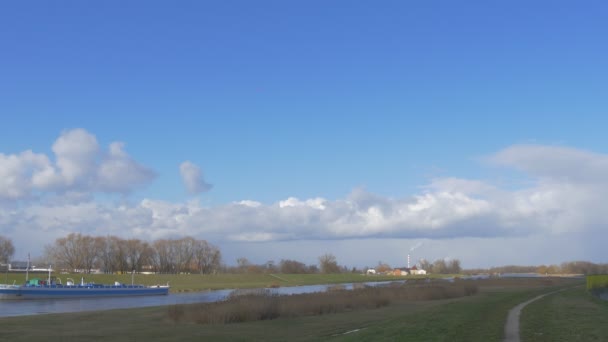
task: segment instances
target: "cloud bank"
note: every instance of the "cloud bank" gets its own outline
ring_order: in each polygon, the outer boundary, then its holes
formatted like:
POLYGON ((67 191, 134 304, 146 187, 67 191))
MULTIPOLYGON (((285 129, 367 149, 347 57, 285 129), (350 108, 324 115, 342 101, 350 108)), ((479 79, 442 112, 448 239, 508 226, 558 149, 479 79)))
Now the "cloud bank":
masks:
MULTIPOLYGON (((40 236, 55 237, 76 231, 98 235, 143 236, 149 239, 186 235, 226 242, 265 242, 315 240, 337 241, 364 239, 424 239, 437 241, 461 238, 494 240, 572 234, 583 236, 604 230, 608 220, 604 212, 604 197, 608 190, 608 155, 566 147, 535 145, 515 145, 497 152, 487 158, 492 165, 518 171, 529 180, 518 188, 505 187, 488 180, 447 177, 432 179, 419 194, 402 198, 389 198, 376 195, 363 189, 356 189, 342 199, 330 200, 321 197, 306 199, 292 197, 272 203, 263 203, 249 199, 212 207, 205 206, 196 201, 175 203, 147 198, 136 203, 104 204, 96 202, 90 198, 71 195, 70 191, 128 192, 152 179, 153 173, 130 158, 121 143, 112 143, 107 151, 101 151, 95 137, 82 129, 63 132, 53 146, 55 163, 44 155, 26 151, 16 155, 0 155, 0 197, 20 199, 41 191, 62 192, 64 196, 73 196, 71 201, 32 202, 17 208, 0 206, 0 229, 25 238, 39 232, 40 236)), ((188 161, 179 165, 182 177, 190 194, 209 190, 211 186, 205 182, 200 168, 188 161)))

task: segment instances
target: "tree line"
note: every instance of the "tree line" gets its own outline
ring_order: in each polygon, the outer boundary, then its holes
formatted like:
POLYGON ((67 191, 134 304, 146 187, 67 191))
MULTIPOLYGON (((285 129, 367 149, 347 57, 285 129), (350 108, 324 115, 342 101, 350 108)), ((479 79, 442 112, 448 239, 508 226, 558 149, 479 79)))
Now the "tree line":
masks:
POLYGON ((443 259, 437 259, 432 263, 422 258, 419 262, 420 268, 425 270, 429 273, 440 274, 457 274, 461 273, 462 269, 461 267, 461 263, 459 259, 451 259, 447 260, 443 259))
MULTIPOLYGON (((219 273, 331 273, 364 272, 367 268, 360 270, 339 265, 334 255, 328 253, 318 257, 318 264, 308 265, 297 260, 283 259, 278 263, 270 261, 260 265, 253 264, 243 257, 237 259, 237 265, 233 267, 223 264, 221 251, 218 247, 206 241, 188 237, 177 239, 160 239, 150 242, 137 239, 125 239, 114 236, 97 237, 78 233, 72 233, 65 237, 56 239, 55 243, 45 246, 44 260, 53 264, 54 268, 85 272, 97 269, 107 273, 127 273, 132 271, 141 272, 146 271, 162 273, 200 273, 204 274, 219 273)), ((430 273, 438 274, 513 273, 564 274, 608 274, 608 264, 598 264, 586 261, 575 261, 565 262, 559 265, 521 266, 511 265, 497 267, 462 270, 460 260, 456 259, 445 260, 439 259, 432 262, 420 258, 418 266, 430 273)), ((8 264, 16 251, 11 239, 0 235, 0 263, 8 264)), ((379 262, 375 271, 386 272, 392 269, 388 264, 379 262)))
POLYGON ((247 258, 243 257, 237 258, 237 265, 233 267, 224 266, 223 272, 228 273, 248 273, 252 274, 271 273, 298 274, 334 273, 361 272, 355 268, 350 270, 344 266, 339 265, 336 258, 333 254, 327 253, 318 257, 318 265, 314 264, 308 265, 300 261, 289 259, 282 259, 277 264, 273 261, 268 261, 263 264, 255 264, 250 262, 247 258))
POLYGON ((469 274, 484 273, 496 274, 501 273, 527 273, 550 274, 582 274, 586 275, 593 274, 608 274, 608 264, 598 264, 586 261, 571 261, 567 262, 564 262, 559 265, 554 264, 550 265, 525 266, 511 265, 490 268, 468 269, 463 272, 469 274))
POLYGON ((56 239, 55 243, 45 247, 45 258, 53 262, 56 268, 89 273, 94 269, 98 269, 105 273, 113 273, 117 272, 126 273, 133 271, 138 272, 146 271, 162 273, 215 273, 220 269, 222 256, 219 248, 204 240, 198 240, 192 237, 186 237, 178 239, 159 239, 150 243, 137 239, 123 239, 115 236, 99 237, 76 233, 72 233, 65 237, 56 239))

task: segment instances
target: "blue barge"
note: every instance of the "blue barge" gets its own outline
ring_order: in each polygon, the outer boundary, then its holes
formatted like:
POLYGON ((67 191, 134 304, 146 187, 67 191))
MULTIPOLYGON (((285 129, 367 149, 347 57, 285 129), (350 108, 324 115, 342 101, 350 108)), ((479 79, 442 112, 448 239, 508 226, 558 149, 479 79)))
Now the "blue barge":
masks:
POLYGON ((113 285, 108 285, 82 282, 78 285, 68 281, 66 285, 56 283, 52 281, 46 281, 35 278, 30 280, 23 285, 12 285, 0 284, 0 299, 51 299, 101 297, 138 296, 168 295, 169 289, 169 285, 155 285, 151 286, 139 285, 129 285, 116 283, 113 285))

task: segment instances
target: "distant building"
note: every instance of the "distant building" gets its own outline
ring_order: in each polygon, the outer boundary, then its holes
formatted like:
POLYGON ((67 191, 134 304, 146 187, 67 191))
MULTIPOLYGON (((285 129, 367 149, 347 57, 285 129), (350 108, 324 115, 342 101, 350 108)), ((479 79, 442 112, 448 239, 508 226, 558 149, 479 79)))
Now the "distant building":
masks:
POLYGON ((409 275, 409 270, 407 267, 403 267, 401 268, 396 268, 392 270, 391 274, 397 276, 404 276, 409 275))
POLYGON ((410 274, 415 275, 426 275, 426 271, 422 269, 418 269, 415 265, 410 269, 410 274))
POLYGON ((28 267, 28 262, 26 261, 14 261, 10 263, 0 266, 0 269, 11 272, 27 272, 25 271, 34 272, 44 272, 53 271, 53 269, 48 267, 38 267, 34 265, 29 265, 29 270, 28 267), (8 269, 3 268, 3 267, 7 267, 8 269))
POLYGON ((425 270, 421 269, 419 269, 415 266, 414 266, 410 268, 404 267, 400 268, 396 268, 392 270, 391 274, 396 276, 417 275, 425 275, 427 274, 425 270))
MULTIPOLYGON (((9 271, 26 271, 28 267, 28 262, 26 261, 14 261, 9 264, 9 271)), ((31 270, 31 265, 30 268, 31 270)))

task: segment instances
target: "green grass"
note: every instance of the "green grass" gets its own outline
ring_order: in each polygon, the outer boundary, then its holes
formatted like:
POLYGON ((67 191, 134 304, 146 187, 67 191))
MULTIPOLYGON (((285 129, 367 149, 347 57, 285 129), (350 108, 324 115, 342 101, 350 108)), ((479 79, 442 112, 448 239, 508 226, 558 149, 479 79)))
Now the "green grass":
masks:
POLYGON ((503 328, 508 310, 517 304, 542 292, 546 292, 565 284, 555 281, 550 285, 522 280, 492 280, 483 283, 483 291, 479 295, 455 299, 405 302, 376 309, 350 311, 342 313, 230 324, 201 325, 187 321, 177 321, 170 319, 170 307, 147 308, 71 314, 43 315, 0 319, 0 340, 15 341, 28 341, 38 339, 57 341, 103 340, 122 341, 311 341, 322 340, 353 341, 400 340, 407 341, 502 341, 503 328), (357 329, 361 330, 344 335, 343 334, 357 329))
POLYGON ((608 287, 608 275, 588 275, 586 278, 587 284, 587 288, 588 290, 608 287))
POLYGON ((347 341, 372 341, 376 340, 409 341, 502 341, 506 317, 509 309, 521 302, 545 290, 519 290, 521 291, 487 292, 475 297, 447 301, 439 306, 432 306, 414 314, 399 315, 356 333, 346 335, 336 340, 347 341))
MULTIPOLYGON (((223 289, 278 287, 323 284, 348 283, 379 281, 390 281, 395 280, 424 278, 424 276, 411 276, 407 277, 375 275, 371 276, 349 273, 341 274, 222 274, 212 275, 190 274, 154 274, 150 275, 136 274, 134 280, 136 284, 152 285, 169 283, 172 292, 176 293, 223 289)), ((111 284, 115 281, 131 284, 131 274, 55 274, 65 284, 68 277, 79 283, 82 276, 86 282, 91 282, 107 284, 111 284)), ((21 284, 25 282, 25 274, 9 273, 7 279, 6 275, 0 275, 0 283, 21 284)), ((30 278, 36 277, 45 279, 49 274, 30 274, 30 278)), ((430 275, 431 278, 445 277, 445 275, 430 275)))
POLYGON ((608 341, 608 303, 593 296, 581 286, 550 295, 530 304, 522 311, 521 326, 522 341, 608 341))

